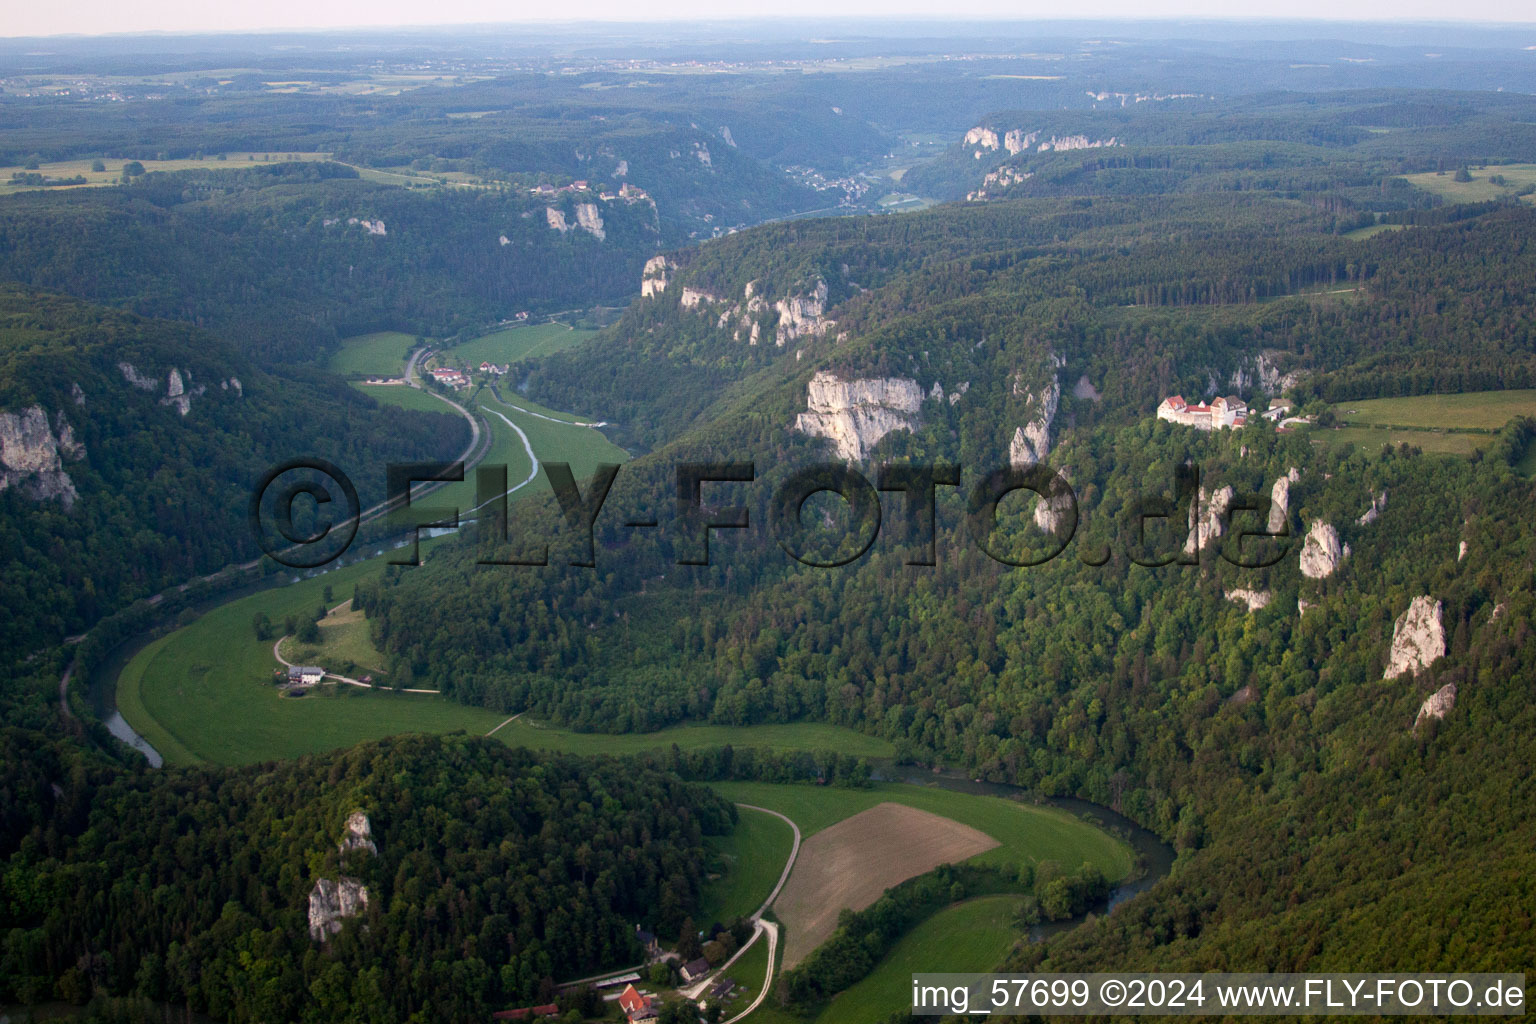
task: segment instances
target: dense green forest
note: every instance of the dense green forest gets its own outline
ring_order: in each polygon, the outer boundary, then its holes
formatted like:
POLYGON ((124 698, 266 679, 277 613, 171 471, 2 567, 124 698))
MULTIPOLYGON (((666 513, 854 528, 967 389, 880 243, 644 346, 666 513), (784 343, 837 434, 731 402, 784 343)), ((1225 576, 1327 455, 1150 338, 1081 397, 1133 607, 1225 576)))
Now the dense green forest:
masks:
POLYGON ((255 359, 289 364, 319 359, 343 337, 387 328, 438 337, 509 319, 518 311, 548 311, 620 300, 635 289, 644 260, 662 241, 654 207, 646 203, 602 202, 591 192, 537 199, 520 190, 477 188, 408 189, 362 181, 353 169, 330 163, 292 163, 245 169, 147 174, 128 186, 21 194, 0 199, 0 278, 77 295, 149 316, 188 320, 208 327, 255 359), (577 224, 581 204, 597 204, 601 238, 577 224), (563 232, 550 225, 548 210, 559 211, 569 228, 563 232))
MULTIPOLYGON (((1161 395, 1238 391, 1256 403, 1285 391, 1299 402, 1530 385, 1536 358, 1530 207, 1517 203, 1447 210, 1401 231, 1359 241, 1337 235, 1331 210, 1281 199, 1200 197, 1146 206, 1116 199, 1022 201, 879 220, 777 225, 679 255, 669 285, 590 345, 521 368, 533 393, 627 412, 655 451, 623 468, 598 523, 598 568, 473 569, 499 553, 467 543, 427 567, 392 574, 361 597, 396 670, 467 700, 595 731, 647 730, 684 719, 739 724, 817 719, 890 738, 902 758, 1113 806, 1166 837, 1183 855, 1173 877, 1129 912, 1026 954, 1020 963, 1236 966, 1346 970, 1376 963, 1361 936, 1388 921, 1387 909, 1334 927, 1354 900, 1436 921, 1465 912, 1477 927, 1430 928, 1388 959, 1405 970, 1521 956, 1526 882, 1505 893, 1481 884, 1472 850, 1494 850, 1512 880, 1533 866, 1518 840, 1530 795, 1509 791, 1511 765, 1529 753, 1519 679, 1534 597, 1526 515, 1533 484, 1513 468, 1529 443, 1529 428, 1506 429, 1469 462, 1402 449, 1356 452, 1256 420, 1243 430, 1202 433, 1151 419, 1161 395), (939 489, 935 568, 907 566, 914 549, 890 496, 881 533, 864 558, 830 571, 796 564, 768 529, 772 488, 827 449, 791 429, 814 371, 914 380, 926 395, 911 428, 886 435, 864 461, 960 464, 962 487, 939 489), (1078 500, 1079 530, 1059 559, 1012 569, 979 552, 965 523, 965 494, 987 470, 1007 463, 1013 427, 1028 423, 1053 377, 1061 387, 1049 463, 1069 473, 1078 500), (1203 487, 1265 497, 1290 471, 1287 556, 1269 568, 1238 568, 1230 536, 1184 566, 1185 504, 1140 547, 1127 518, 1145 496, 1175 498, 1176 467, 1197 466, 1203 487), (819 275, 830 286, 827 335, 755 350, 718 323, 720 305, 685 307, 678 285, 739 297, 750 280, 771 295, 794 294, 819 275), (710 507, 747 504, 754 529, 715 533, 710 567, 677 565, 684 523, 673 516, 676 463, 707 458, 755 463, 755 483, 712 485, 710 507), (1382 679, 1395 621, 1421 593, 1443 602, 1448 656, 1414 676, 1382 679), (1296 565, 1302 536, 1317 522, 1333 525, 1350 552, 1332 575, 1310 579, 1296 565), (1419 704, 1449 682, 1460 688, 1454 712, 1415 727, 1419 704), (1376 521, 1358 521, 1381 493, 1392 497, 1376 521), (661 537, 622 527, 650 513, 661 537), (1251 610, 1236 592, 1261 592, 1268 604, 1251 610)), ((1017 557, 1050 549, 1025 500, 1000 506, 1005 547, 1017 557)), ((557 520, 527 516, 502 550, 521 550, 557 520)), ((839 500, 816 506, 834 534, 855 529, 839 500)))
POLYGON ((1302 96, 1267 92, 1220 103, 1203 102, 1153 110, 1118 108, 1090 111, 1019 110, 990 113, 976 125, 993 133, 987 141, 958 140, 945 154, 912 170, 902 183, 921 192, 948 199, 1015 197, 1034 195, 1132 195, 1221 191, 1277 191, 1294 195, 1327 191, 1374 210, 1397 210, 1432 204, 1434 198, 1414 191, 1393 176, 1416 171, 1452 170, 1466 164, 1536 161, 1536 141, 1527 129, 1536 107, 1530 96, 1373 90, 1302 96), (1073 148, 1045 148, 1056 139, 1073 148))
POLYGON ((454 458, 468 441, 468 426, 458 415, 421 413, 402 415, 328 375, 302 370, 268 371, 197 327, 143 318, 71 299, 9 287, 0 288, 0 411, 6 431, 0 530, 8 567, 0 580, 0 600, 6 609, 0 639, 8 661, 58 642, 136 599, 261 554, 246 515, 252 489, 267 467, 293 458, 318 456, 354 470, 364 508, 384 499, 384 465, 391 461, 454 458))
POLYGON ((633 931, 641 922, 673 935, 695 905, 707 855, 703 838, 731 829, 736 809, 702 787, 618 761, 540 755, 461 735, 394 739, 320 757, 238 771, 114 771, 62 745, 12 730, 5 732, 5 867, 0 879, 0 1000, 38 1001, 56 991, 79 1004, 93 996, 138 996, 232 1021, 343 1021, 485 1019, 494 1008, 550 1001, 555 983, 640 955, 633 931), (361 881, 369 893, 365 910, 320 943, 306 933, 306 905, 317 878, 361 881), (337 852, 345 820, 358 809, 369 815, 376 852, 337 852))
MULTIPOLYGON (((1536 207, 1515 194, 1455 204, 1403 175, 1536 160, 1528 95, 1395 89, 1430 82, 1491 90, 1524 74, 1518 55, 1424 65, 1375 47, 1382 65, 1294 75, 1296 62, 1335 57, 1329 41, 1238 48, 1248 63, 1188 59, 1198 40, 1105 51, 1057 39, 1075 57, 1055 79, 1020 81, 1018 59, 937 60, 855 74, 766 45, 767 73, 690 73, 695 50, 605 64, 604 45, 546 62, 460 59, 431 87, 352 94, 359 59, 306 53, 300 93, 270 92, 295 66, 268 53, 227 74, 216 43, 173 83, 144 55, 120 54, 114 102, 0 92, 0 160, 197 159, 207 166, 0 196, 0 537, 9 546, 0 595, 0 1001, 90 1003, 99 1020, 154 1020, 164 1007, 226 1021, 465 1020, 552 998, 555 983, 636 958, 634 925, 676 935, 737 812, 692 779, 867 784, 871 765, 847 755, 709 749, 608 760, 538 755, 480 737, 398 738, 284 764, 151 772, 81 708, 59 708, 60 675, 197 600, 196 578, 258 553, 244 514, 254 478, 281 459, 316 454, 348 467, 456 456, 467 439, 461 419, 388 410, 315 366, 344 337, 372 330, 462 336, 515 315, 629 302, 620 319, 587 343, 514 366, 506 392, 593 417, 638 457, 620 469, 595 528, 595 561, 552 499, 521 501, 504 537, 488 521, 356 591, 393 681, 588 732, 645 732, 678 723, 831 722, 891 741, 899 759, 1114 807, 1179 851, 1171 876, 1101 920, 1012 954, 1018 969, 1496 970, 1533 961, 1532 756, 1532 420, 1481 435, 1471 459, 1347 445, 1252 417, 1242 429, 1202 433, 1153 418, 1165 395, 1285 398, 1325 424, 1328 402, 1536 386, 1536 207), (831 570, 797 563, 773 521, 775 489, 833 449, 795 427, 818 373, 899 393, 855 460, 874 484, 883 465, 953 465, 938 493, 932 546, 891 490, 869 551, 831 570), (1076 492, 1076 535, 1043 529, 1024 494, 999 501, 989 557, 973 529, 973 487, 1012 460, 1024 427, 1076 492), (678 464, 751 461, 755 479, 705 485, 708 513, 744 506, 751 528, 713 532, 710 565, 679 564, 701 539, 678 509, 678 464), (1417 672, 1383 678, 1398 619, 1420 595, 1440 603, 1446 652, 1417 672), (306 912, 317 880, 366 885, 369 905, 326 939, 309 938, 306 912), (767 221, 813 210, 865 211, 900 171, 900 188, 958 202, 907 215, 767 221), (1190 523, 1225 485, 1248 505, 1216 543, 1180 558, 1190 523), (1330 573, 1301 572, 1301 538, 1324 523, 1341 543, 1330 573), (956 142, 970 126, 1041 133, 1017 153, 956 142), (1241 542, 1283 479, 1285 538, 1241 542), (351 812, 368 814, 377 853, 337 850, 351 812), (240 151, 331 155, 311 161, 221 160, 240 151), (1424 698, 1454 683, 1448 714, 1419 720, 1424 698), (189 580, 161 614, 140 599, 189 580), (504 564, 548 542, 548 566, 504 564), (1149 498, 1167 515, 1140 534, 1149 498), (627 183, 648 197, 601 200, 627 183)), ((886 893, 790 975, 779 994, 794 1013, 862 978, 903 932, 962 895, 1017 892, 1023 924, 1075 915, 1104 894, 1103 877, 945 868, 886 893)), ((839 500, 807 502, 812 547, 843 552, 860 527, 839 500)), ((2 59, 72 75, 76 42, 2 59)), ((381 499, 382 474, 361 472, 363 504, 381 499)), ((823 53, 871 55, 846 40, 823 53)))

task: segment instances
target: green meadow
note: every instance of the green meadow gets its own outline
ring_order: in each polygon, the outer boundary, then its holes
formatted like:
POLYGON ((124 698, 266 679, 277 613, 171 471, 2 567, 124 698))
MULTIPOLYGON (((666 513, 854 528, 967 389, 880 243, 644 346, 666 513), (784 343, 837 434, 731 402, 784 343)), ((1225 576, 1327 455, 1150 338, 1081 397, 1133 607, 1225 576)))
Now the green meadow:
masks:
POLYGON ((497 736, 512 745, 572 753, 622 755, 654 750, 665 750, 676 744, 683 751, 727 745, 784 751, 810 750, 819 751, 832 750, 861 757, 882 758, 891 756, 893 749, 887 741, 838 726, 822 723, 769 724, 747 726, 681 725, 653 732, 617 735, 573 732, 521 717, 499 730, 497 736))
POLYGON ((1018 897, 1003 895, 976 898, 941 910, 902 938, 871 973, 855 985, 834 997, 816 1019, 816 1024, 859 1024, 878 1021, 911 1007, 912 974, 922 972, 982 973, 997 968, 1020 936, 1013 922, 1021 901, 1018 897))
MULTIPOLYGON (((1512 196, 1524 187, 1536 184, 1536 163, 1492 165, 1469 170, 1469 182, 1456 182, 1454 171, 1434 172, 1406 175, 1406 180, 1417 187, 1433 193, 1451 202, 1481 202, 1512 196), (1492 181, 1495 177, 1503 178, 1503 183, 1492 181)), ((1527 195, 1524 200, 1531 201, 1536 197, 1527 195)))
POLYGON ((1424 430, 1468 430, 1496 432, 1511 420, 1523 416, 1536 416, 1536 389, 1521 389, 1377 399, 1345 402, 1335 406, 1335 413, 1341 421, 1353 426, 1387 427, 1424 430))
POLYGON ((705 881, 696 922, 702 927, 715 922, 727 923, 739 917, 749 916, 760 907, 780 877, 792 847, 793 834, 788 824, 778 818, 760 811, 742 808, 737 828, 729 835, 708 840, 712 854, 719 860, 712 873, 718 875, 705 881))
POLYGON ((804 838, 884 801, 904 804, 966 824, 998 840, 999 845, 970 859, 969 863, 1011 865, 1053 860, 1069 871, 1087 862, 1096 864, 1111 881, 1126 877, 1134 866, 1134 857, 1129 845, 1060 809, 1023 803, 1003 798, 962 793, 940 788, 877 782, 870 790, 747 782, 718 782, 711 786, 730 799, 779 811, 797 823, 804 838))
POLYGON ((551 354, 578 344, 598 332, 591 330, 573 328, 558 322, 505 328, 461 343, 446 351, 448 361, 458 365, 476 366, 485 361, 501 364, 551 354))
POLYGON ((1351 401, 1335 404, 1333 411, 1343 427, 1313 431, 1314 439, 1329 444, 1353 444, 1368 449, 1409 444, 1429 453, 1464 456, 1489 447, 1496 432, 1513 419, 1523 416, 1536 416, 1536 389, 1520 389, 1351 401))
POLYGON ((325 686, 304 697, 283 697, 273 683, 273 672, 280 667, 273 655, 273 639, 257 640, 252 618, 263 611, 279 629, 288 614, 309 614, 325 602, 324 588, 331 585, 335 602, 349 599, 354 582, 383 570, 384 558, 376 558, 282 587, 262 591, 212 609, 194 622, 148 645, 131 660, 118 680, 117 703, 126 720, 172 763, 243 764, 318 752, 406 732, 443 732, 459 729, 484 734, 507 717, 485 709, 467 707, 434 695, 411 695, 347 686, 325 686))
POLYGON ((368 376, 397 377, 403 373, 408 354, 417 344, 416 336, 396 331, 383 331, 346 338, 329 358, 326 365, 330 371, 345 376, 368 376))

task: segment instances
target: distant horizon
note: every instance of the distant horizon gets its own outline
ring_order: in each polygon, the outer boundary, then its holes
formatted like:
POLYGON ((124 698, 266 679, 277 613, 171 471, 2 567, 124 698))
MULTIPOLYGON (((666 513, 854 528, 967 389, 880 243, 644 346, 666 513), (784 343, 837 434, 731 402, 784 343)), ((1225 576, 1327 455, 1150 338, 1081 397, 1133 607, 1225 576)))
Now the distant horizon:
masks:
MULTIPOLYGON (((962 13, 935 14, 922 10, 875 9, 870 0, 844 0, 844 9, 829 12, 814 0, 785 0, 774 13, 720 13, 701 0, 662 0, 655 16, 635 17, 633 5, 604 0, 583 8, 594 12, 590 18, 519 13, 497 18, 496 4, 477 0, 461 5, 466 17, 448 21, 410 21, 408 16, 420 9, 401 0, 334 0, 313 5, 284 0, 253 10, 211 12, 180 0, 153 0, 130 8, 89 0, 89 14, 38 7, 15 12, 0 29, 2 39, 95 39, 205 36, 317 35, 352 32, 416 33, 478 29, 642 27, 783 26, 843 23, 915 25, 931 22, 951 29, 937 35, 960 35, 966 25, 1159 25, 1183 23, 1243 26, 1324 24, 1334 26, 1483 29, 1536 27, 1536 7, 1523 0, 1496 0, 1481 7, 1479 18, 1447 18, 1443 4, 1428 0, 1408 0, 1380 10, 1347 8, 1312 0, 1282 13, 1213 13, 1210 0, 1179 0, 1178 6, 1152 12, 1132 9, 1131 0, 1105 0, 1098 10, 1066 17, 1055 11, 1033 14, 1016 6, 1006 11, 988 9, 989 0, 977 0, 962 13), (102 27, 95 31, 78 31, 82 21, 102 27)), ((878 27, 863 34, 879 38, 878 27)), ((1536 37, 1523 48, 1536 50, 1536 37)))

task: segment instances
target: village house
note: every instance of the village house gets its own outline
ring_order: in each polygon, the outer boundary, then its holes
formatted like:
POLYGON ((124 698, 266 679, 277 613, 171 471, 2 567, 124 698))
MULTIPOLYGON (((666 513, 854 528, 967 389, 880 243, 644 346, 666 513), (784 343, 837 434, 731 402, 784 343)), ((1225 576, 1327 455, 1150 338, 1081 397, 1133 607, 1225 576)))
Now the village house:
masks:
POLYGON ((662 947, 656 935, 644 929, 637 924, 635 930, 636 939, 642 947, 648 959, 653 959, 662 955, 662 947))
POLYGON ((708 960, 701 957, 682 966, 680 972, 683 979, 686 983, 693 983, 708 974, 710 967, 708 960))
POLYGON ((288 685, 311 687, 320 683, 325 675, 325 671, 322 667, 293 665, 288 668, 288 685))
POLYGON ((431 376, 440 383, 453 388, 465 387, 469 384, 468 377, 460 370, 453 368, 436 368, 429 371, 431 376))
POLYGON ((1290 401, 1283 399, 1272 399, 1267 410, 1261 414, 1262 418, 1272 421, 1279 421, 1287 416, 1294 406, 1290 401))
POLYGON ((509 364, 499 365, 484 360, 479 366, 479 372, 500 376, 506 374, 509 368, 509 364))
POLYGON ((1209 404, 1189 404, 1179 395, 1173 395, 1164 399, 1157 409, 1156 418, 1204 430, 1240 428, 1246 425, 1248 410, 1246 403, 1234 396, 1218 397, 1211 400, 1209 404))
POLYGON ((659 1015, 652 996, 641 993, 630 983, 618 998, 618 1002, 628 1021, 637 1022, 656 1019, 659 1015))

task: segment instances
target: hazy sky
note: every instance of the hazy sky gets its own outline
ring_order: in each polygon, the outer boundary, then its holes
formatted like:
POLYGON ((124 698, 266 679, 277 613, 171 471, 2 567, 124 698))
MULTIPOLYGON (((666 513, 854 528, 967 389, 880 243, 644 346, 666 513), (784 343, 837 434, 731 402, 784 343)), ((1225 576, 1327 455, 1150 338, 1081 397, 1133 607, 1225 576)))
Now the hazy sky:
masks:
POLYGON ((5 13, 0 18, 0 35, 15 36, 162 31, 232 31, 278 28, 314 28, 580 20, 617 21, 829 16, 1038 18, 1263 17, 1290 19, 1406 20, 1449 21, 1465 18, 1483 22, 1536 22, 1536 3, 1531 0, 1480 0, 1472 4, 1448 4, 1441 0, 1358 0, 1354 3, 1322 0, 1086 0, 1064 5, 1060 0, 773 0, 769 3, 723 3, 719 0, 585 0, 579 4, 517 0, 457 0, 443 5, 416 0, 262 0, 252 3, 198 0, 87 0, 58 4, 33 0, 5 0, 5 13))

